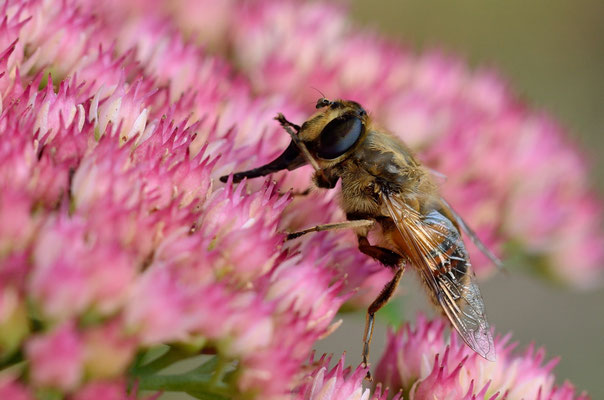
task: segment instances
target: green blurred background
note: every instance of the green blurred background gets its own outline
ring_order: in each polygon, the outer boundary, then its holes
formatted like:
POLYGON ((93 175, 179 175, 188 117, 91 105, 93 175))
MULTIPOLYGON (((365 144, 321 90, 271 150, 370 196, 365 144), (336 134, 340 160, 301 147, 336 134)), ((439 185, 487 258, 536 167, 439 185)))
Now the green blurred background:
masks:
MULTIPOLYGON (((435 0, 387 0, 367 1, 355 0, 352 6, 354 16, 360 24, 384 33, 419 51, 435 47, 463 57, 473 66, 485 65, 496 68, 509 82, 516 93, 534 108, 546 110, 565 126, 575 141, 581 144, 594 167, 592 180, 600 193, 604 193, 604 158, 602 154, 604 144, 604 0, 544 0, 532 1, 510 0, 435 0)), ((569 378, 579 390, 587 390, 593 399, 604 399, 604 290, 578 292, 555 287, 516 271, 508 276, 500 274, 480 285, 490 318, 499 333, 512 332, 523 349, 532 341, 547 348, 548 357, 562 356, 555 372, 560 383, 569 378)), ((364 315, 344 315, 344 324, 331 336, 319 344, 319 352, 348 353, 348 363, 355 365, 360 359, 364 315)), ((403 316, 412 319, 417 310, 431 311, 413 276, 407 274, 396 301, 403 316)), ((384 346, 386 327, 382 322, 374 334, 373 363, 377 362, 384 346)))

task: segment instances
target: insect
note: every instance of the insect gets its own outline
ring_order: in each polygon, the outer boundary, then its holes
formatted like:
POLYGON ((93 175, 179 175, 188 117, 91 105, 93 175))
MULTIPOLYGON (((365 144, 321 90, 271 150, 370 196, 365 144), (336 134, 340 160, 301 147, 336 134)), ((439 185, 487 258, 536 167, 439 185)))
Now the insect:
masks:
MULTIPOLYGON (((495 360, 495 349, 483 302, 465 246, 460 235, 460 228, 497 266, 501 263, 482 243, 463 220, 440 195, 431 172, 420 164, 406 145, 394 137, 376 127, 363 107, 354 101, 339 100, 331 101, 320 97, 315 107, 319 110, 300 126, 289 121, 280 113, 276 118, 293 139, 284 152, 272 162, 260 167, 233 174, 233 182, 239 182, 243 179, 264 176, 280 170, 293 170, 310 163, 315 170, 313 181, 320 188, 333 189, 341 179, 341 206, 346 214, 347 221, 317 226, 289 234, 289 240, 311 232, 350 228, 356 232, 360 250, 394 271, 394 275, 368 309, 363 339, 362 362, 367 367, 369 360, 369 349, 373 331, 375 313, 388 302, 397 287, 407 265, 413 265, 417 270, 432 301, 448 318, 452 325, 469 347, 488 360, 495 360), (374 244, 369 242, 368 233, 377 228, 378 238, 374 244)), ((221 181, 226 182, 229 176, 222 176, 221 181)))

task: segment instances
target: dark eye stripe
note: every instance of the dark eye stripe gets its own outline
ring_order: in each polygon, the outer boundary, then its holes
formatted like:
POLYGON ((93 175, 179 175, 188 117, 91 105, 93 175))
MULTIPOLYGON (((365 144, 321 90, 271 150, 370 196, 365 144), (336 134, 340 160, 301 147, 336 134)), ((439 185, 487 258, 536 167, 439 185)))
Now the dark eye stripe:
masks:
POLYGON ((322 131, 320 136, 317 148, 317 154, 320 158, 327 159, 333 159, 339 157, 351 148, 359 139, 364 128, 363 124, 357 116, 348 114, 350 115, 344 115, 334 119, 327 124, 322 131))

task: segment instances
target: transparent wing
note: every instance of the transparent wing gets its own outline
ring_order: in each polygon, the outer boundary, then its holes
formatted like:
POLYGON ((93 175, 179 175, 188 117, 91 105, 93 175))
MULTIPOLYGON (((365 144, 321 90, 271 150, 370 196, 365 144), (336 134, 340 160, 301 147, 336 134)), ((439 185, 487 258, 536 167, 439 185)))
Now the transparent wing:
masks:
POLYGON ((495 350, 490 328, 486 318, 484 304, 464 245, 457 230, 451 221, 437 211, 433 211, 424 216, 409 206, 399 196, 382 194, 382 197, 401 236, 401 242, 397 243, 415 266, 431 291, 435 302, 441 307, 453 326, 469 347, 488 360, 495 361, 495 350))
POLYGON ((441 202, 447 207, 456 220, 458 224, 464 232, 481 252, 490 259, 497 268, 501 270, 505 268, 502 261, 483 243, 477 235, 464 220, 451 206, 444 198, 441 198, 441 202))

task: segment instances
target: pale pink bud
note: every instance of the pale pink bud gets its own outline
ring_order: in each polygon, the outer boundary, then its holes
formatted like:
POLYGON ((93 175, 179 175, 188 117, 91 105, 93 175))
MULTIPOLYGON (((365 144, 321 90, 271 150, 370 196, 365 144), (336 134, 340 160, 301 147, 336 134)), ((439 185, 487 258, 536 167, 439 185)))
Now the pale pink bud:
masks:
POLYGON ((31 366, 30 370, 31 380, 35 386, 51 387, 66 391, 74 389, 79 383, 83 375, 83 361, 84 355, 81 338, 75 328, 75 323, 67 322, 48 333, 34 336, 26 345, 26 354, 31 366))

